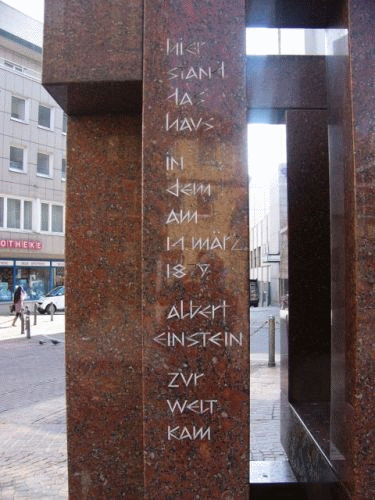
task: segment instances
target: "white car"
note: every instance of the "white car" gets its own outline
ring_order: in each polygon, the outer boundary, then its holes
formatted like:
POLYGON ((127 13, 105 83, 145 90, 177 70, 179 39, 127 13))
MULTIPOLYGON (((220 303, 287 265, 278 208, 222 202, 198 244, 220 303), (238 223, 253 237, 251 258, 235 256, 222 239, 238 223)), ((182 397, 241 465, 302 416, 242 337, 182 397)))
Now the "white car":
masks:
POLYGON ((42 314, 54 312, 58 310, 65 310, 65 290, 64 286, 59 286, 49 291, 45 296, 40 298, 37 303, 37 307, 38 311, 42 314))

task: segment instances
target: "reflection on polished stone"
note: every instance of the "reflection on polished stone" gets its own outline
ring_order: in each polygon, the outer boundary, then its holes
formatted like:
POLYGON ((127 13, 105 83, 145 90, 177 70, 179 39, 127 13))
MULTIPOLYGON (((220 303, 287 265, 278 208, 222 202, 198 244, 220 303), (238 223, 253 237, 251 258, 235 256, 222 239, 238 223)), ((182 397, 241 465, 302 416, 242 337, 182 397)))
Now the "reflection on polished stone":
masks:
POLYGON ((292 483, 297 481, 293 472, 287 460, 277 460, 273 461, 250 461, 250 483, 292 483))

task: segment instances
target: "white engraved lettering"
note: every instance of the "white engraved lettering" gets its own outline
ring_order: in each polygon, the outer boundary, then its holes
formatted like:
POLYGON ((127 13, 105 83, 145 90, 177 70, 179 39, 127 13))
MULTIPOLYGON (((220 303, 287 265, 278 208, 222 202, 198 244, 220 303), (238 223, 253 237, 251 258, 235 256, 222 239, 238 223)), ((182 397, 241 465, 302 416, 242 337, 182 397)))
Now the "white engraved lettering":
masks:
POLYGON ((186 249, 185 248, 185 239, 183 235, 182 237, 178 239, 171 242, 170 238, 168 236, 167 239, 167 250, 170 250, 171 248, 175 248, 179 247, 182 250, 186 249))
POLYGON ((199 414, 204 415, 202 414, 207 413, 213 414, 214 410, 214 406, 219 402, 216 400, 195 400, 191 402, 187 400, 180 401, 177 399, 173 402, 167 399, 167 403, 170 411, 173 415, 175 412, 181 414, 188 411, 199 414))
POLYGON ((201 377, 205 376, 203 375, 205 374, 193 372, 195 373, 190 373, 189 376, 185 377, 185 375, 181 372, 172 372, 167 374, 172 377, 167 387, 174 388, 180 387, 180 385, 183 385, 187 387, 191 385, 197 386, 198 381, 201 377), (178 378, 182 379, 182 383, 176 382, 178 378))
POLYGON ((202 195, 206 194, 207 196, 211 196, 211 184, 195 183, 197 182, 181 184, 178 177, 176 181, 172 186, 168 187, 166 191, 174 196, 178 197, 181 195, 192 196, 200 194, 202 195))
POLYGON ((225 66, 223 61, 219 65, 214 67, 210 66, 204 68, 200 66, 191 66, 187 68, 180 66, 176 66, 167 71, 169 80, 177 79, 182 81, 185 80, 196 80, 200 81, 205 80, 212 80, 214 76, 223 79, 225 78, 225 66))
POLYGON ((230 241, 230 236, 225 236, 221 238, 217 237, 211 238, 213 239, 207 238, 205 239, 192 237, 191 242, 191 248, 200 250, 205 249, 210 250, 217 249, 226 250, 226 244, 229 239, 230 241))
POLYGON ((181 40, 177 42, 167 38, 166 51, 168 55, 174 55, 181 56, 187 53, 193 55, 200 55, 202 47, 207 43, 203 42, 191 42, 186 44, 181 40))
POLYGON ((197 266, 201 272, 202 277, 209 272, 210 265, 208 264, 197 264, 197 266))
POLYGON ((192 222, 197 223, 198 221, 198 215, 197 211, 193 212, 192 213, 189 209, 186 213, 182 210, 178 211, 172 210, 168 216, 166 223, 167 224, 173 224, 171 223, 181 224, 185 222, 187 223, 191 223, 192 222))
POLYGON ((238 346, 242 347, 243 343, 243 335, 241 331, 236 336, 236 334, 227 331, 214 333, 210 332, 202 332, 202 331, 191 333, 184 332, 178 333, 168 331, 155 336, 153 341, 165 347, 173 348, 177 346, 186 347, 188 348, 200 346, 205 348, 209 346, 230 347, 238 346))
POLYGON ((167 319, 173 319, 182 320, 186 318, 192 319, 198 315, 210 319, 215 320, 215 314, 217 311, 221 311, 221 316, 225 321, 226 315, 226 309, 229 307, 224 299, 219 305, 210 304, 206 306, 196 305, 190 300, 188 304, 184 304, 184 300, 181 300, 179 306, 173 305, 170 310, 167 316, 167 319))
POLYGON ((170 113, 165 114, 165 130, 168 131, 173 130, 171 131, 180 132, 186 131, 193 132, 202 129, 203 132, 214 128, 213 118, 209 118, 205 122, 202 117, 195 119, 191 117, 178 118, 174 119, 170 117, 170 113))
POLYGON ((166 162, 166 170, 168 171, 172 171, 176 168, 182 171, 183 169, 183 157, 180 157, 179 160, 176 159, 172 156, 168 155, 167 154, 165 158, 166 162))
POLYGON ((202 427, 199 428, 193 425, 190 429, 184 425, 184 427, 178 426, 173 428, 170 426, 168 426, 168 440, 174 440, 172 439, 181 440, 198 440, 198 439, 202 440, 206 439, 211 441, 211 428, 209 427, 206 428, 202 427))
POLYGON ((167 277, 170 278, 172 277, 180 279, 187 275, 186 270, 186 269, 182 264, 178 264, 173 266, 167 264, 167 277))

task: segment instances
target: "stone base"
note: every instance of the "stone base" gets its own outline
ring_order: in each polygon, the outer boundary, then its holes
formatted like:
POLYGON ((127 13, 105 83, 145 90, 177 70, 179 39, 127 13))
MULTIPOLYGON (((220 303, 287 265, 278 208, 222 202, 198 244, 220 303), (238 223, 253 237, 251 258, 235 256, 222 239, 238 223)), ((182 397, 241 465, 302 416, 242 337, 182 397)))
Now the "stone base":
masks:
POLYGON ((281 437, 282 443, 287 453, 290 465, 298 481, 302 486, 308 496, 309 500, 350 500, 351 496, 343 484, 338 479, 325 453, 300 416, 292 405, 282 408, 282 423, 281 437))

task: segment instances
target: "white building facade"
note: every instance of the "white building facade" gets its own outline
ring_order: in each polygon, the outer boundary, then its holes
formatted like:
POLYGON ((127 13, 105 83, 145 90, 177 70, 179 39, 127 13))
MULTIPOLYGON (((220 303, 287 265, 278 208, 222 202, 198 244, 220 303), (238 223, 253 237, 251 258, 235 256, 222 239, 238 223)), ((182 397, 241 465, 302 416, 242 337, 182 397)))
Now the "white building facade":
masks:
POLYGON ((284 164, 281 164, 275 177, 271 182, 269 186, 263 187, 258 187, 250 185, 250 278, 258 280, 260 298, 259 305, 265 307, 269 305, 280 306, 280 248, 281 226, 281 213, 284 213, 284 204, 286 203, 285 174, 286 168, 284 164))
POLYGON ((66 160, 66 134, 67 120, 63 112, 41 85, 43 25, 0 1, 0 303, 10 301, 16 285, 22 285, 29 300, 36 300, 51 288, 64 283, 64 239, 66 160))

